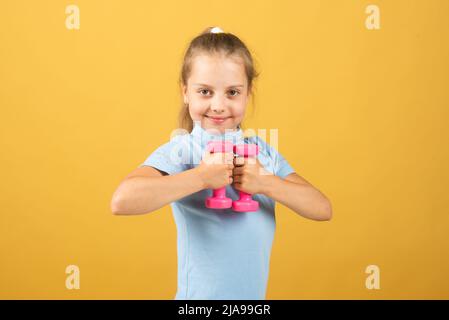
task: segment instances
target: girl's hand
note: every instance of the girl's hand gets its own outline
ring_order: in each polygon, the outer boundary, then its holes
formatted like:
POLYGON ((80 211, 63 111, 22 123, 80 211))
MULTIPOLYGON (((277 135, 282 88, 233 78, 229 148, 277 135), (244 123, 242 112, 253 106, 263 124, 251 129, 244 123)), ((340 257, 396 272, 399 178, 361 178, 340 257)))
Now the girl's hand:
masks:
POLYGON ((245 192, 251 194, 264 193, 266 186, 270 183, 268 178, 273 176, 273 174, 266 170, 257 158, 252 158, 236 157, 234 163, 235 166, 233 170, 233 186, 236 190, 245 192))
POLYGON ((233 182, 233 178, 232 177, 234 165, 233 162, 235 156, 231 153, 214 153, 206 152, 203 158, 197 168, 196 168, 203 183, 205 189, 217 189, 225 186, 233 182))

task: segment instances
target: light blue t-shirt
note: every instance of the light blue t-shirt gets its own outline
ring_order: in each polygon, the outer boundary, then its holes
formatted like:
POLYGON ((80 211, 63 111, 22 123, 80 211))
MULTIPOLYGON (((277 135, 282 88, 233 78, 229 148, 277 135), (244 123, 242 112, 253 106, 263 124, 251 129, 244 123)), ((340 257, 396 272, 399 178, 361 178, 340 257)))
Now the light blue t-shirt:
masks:
MULTIPOLYGON (((260 194, 253 195, 253 199, 259 202, 259 210, 255 212, 236 212, 231 209, 210 209, 205 207, 205 199, 212 194, 212 190, 202 190, 171 203, 177 230, 178 284, 175 299, 265 299, 271 251, 275 228, 275 202, 270 198, 260 194)), ((216 139, 230 141, 235 144, 244 143, 256 143, 259 147, 258 161, 270 172, 282 178, 295 171, 276 150, 257 136, 244 138, 241 129, 223 134, 209 133, 196 122, 191 133, 177 136, 155 150, 140 166, 151 166, 172 175, 198 166, 208 141, 216 139)), ((229 184, 226 188, 226 196, 236 201, 240 193, 229 184)))

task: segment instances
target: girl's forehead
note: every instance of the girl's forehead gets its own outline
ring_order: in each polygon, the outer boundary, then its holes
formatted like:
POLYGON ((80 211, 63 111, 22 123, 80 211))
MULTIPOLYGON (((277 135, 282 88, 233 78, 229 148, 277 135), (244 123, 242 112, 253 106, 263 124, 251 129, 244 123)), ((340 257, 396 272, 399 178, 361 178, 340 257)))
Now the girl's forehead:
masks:
POLYGON ((203 56, 198 56, 193 60, 192 65, 194 71, 200 72, 204 70, 208 70, 213 69, 218 70, 222 69, 232 71, 243 71, 243 63, 236 58, 224 57, 221 58, 202 55, 203 56))
POLYGON ((222 78, 224 77, 230 80, 243 82, 246 77, 243 61, 240 57, 234 56, 227 56, 215 54, 203 54, 195 56, 192 62, 190 78, 199 81, 205 81, 208 79, 222 78))

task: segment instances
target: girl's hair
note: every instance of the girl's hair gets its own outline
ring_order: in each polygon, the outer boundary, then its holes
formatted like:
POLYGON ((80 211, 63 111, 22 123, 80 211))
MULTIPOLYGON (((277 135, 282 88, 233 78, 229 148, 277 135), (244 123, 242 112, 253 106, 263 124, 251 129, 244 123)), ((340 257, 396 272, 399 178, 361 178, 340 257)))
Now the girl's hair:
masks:
MULTIPOLYGON (((254 95, 253 80, 257 78, 259 75, 255 68, 253 58, 245 44, 236 36, 231 33, 219 32, 210 32, 215 27, 209 27, 191 41, 185 53, 182 64, 181 72, 178 84, 186 86, 191 73, 192 63, 195 56, 202 53, 219 54, 223 54, 226 56, 230 56, 234 55, 240 57, 243 61, 248 84, 248 92, 250 92, 254 106, 254 95)), ((188 105, 182 101, 179 116, 179 127, 187 130, 191 132, 193 128, 193 121, 189 112, 188 105)))

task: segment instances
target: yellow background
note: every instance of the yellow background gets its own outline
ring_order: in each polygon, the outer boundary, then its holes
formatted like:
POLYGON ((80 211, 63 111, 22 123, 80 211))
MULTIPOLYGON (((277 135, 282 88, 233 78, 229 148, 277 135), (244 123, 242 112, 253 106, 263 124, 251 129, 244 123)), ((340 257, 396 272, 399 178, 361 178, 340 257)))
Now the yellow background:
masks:
POLYGON ((157 147, 167 141, 176 124, 179 103, 178 78, 182 55, 189 41, 206 27, 216 25, 239 36, 250 47, 261 71, 254 112, 250 111, 244 125, 251 128, 279 128, 279 150, 297 171, 326 194, 332 201, 335 216, 331 222, 310 221, 278 204, 276 233, 272 254, 267 299, 360 299, 449 298, 448 188, 449 26, 449 0, 339 1, 161 1, 3 1, 0 13, 0 174, 2 182, 0 192, 0 298, 75 299, 172 299, 176 292, 176 229, 169 206, 150 214, 130 217, 112 216, 109 201, 122 178, 141 163, 157 147), (68 291, 65 286, 65 267, 72 264, 80 267, 81 289, 68 291), (381 30, 365 29, 366 5, 378 4, 381 14, 381 30), (80 31, 65 28, 65 6, 73 3, 80 7, 80 31), (380 266, 380 290, 367 290, 365 268, 372 264, 380 266))

